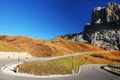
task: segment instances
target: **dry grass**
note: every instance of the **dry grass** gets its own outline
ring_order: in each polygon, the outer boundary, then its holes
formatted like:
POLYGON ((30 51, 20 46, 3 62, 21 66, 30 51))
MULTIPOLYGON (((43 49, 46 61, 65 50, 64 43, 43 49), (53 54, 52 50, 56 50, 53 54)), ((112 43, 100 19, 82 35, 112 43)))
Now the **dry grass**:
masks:
POLYGON ((28 73, 38 75, 45 75, 60 74, 72 74, 72 69, 73 69, 77 70, 78 66, 82 65, 83 63, 84 65, 84 61, 82 61, 76 57, 73 58, 71 57, 67 58, 64 58, 55 60, 47 61, 41 62, 43 61, 37 61, 29 62, 19 65, 19 72, 28 73))
POLYGON ((3 41, 0 41, 0 51, 13 52, 22 52, 22 50, 10 44, 3 41))
POLYGON ((112 61, 115 61, 120 63, 120 51, 112 51, 108 52, 103 52, 99 54, 92 54, 91 56, 104 59, 112 61))
POLYGON ((77 42, 60 38, 61 37, 54 38, 56 39, 50 40, 51 41, 46 40, 31 38, 23 36, 14 36, 16 37, 11 36, 3 35, 5 36, 0 36, 0 50, 7 51, 24 51, 29 53, 33 55, 34 56, 39 57, 54 56, 73 53, 79 52, 102 51, 104 52, 93 54, 84 54, 80 56, 75 57, 72 59, 71 57, 67 58, 60 59, 56 60, 42 62, 38 61, 34 62, 28 62, 20 65, 20 72, 24 72, 31 73, 38 75, 42 75, 57 74, 71 74, 73 68, 77 69, 81 64, 108 64, 113 63, 111 64, 120 63, 120 51, 113 51, 109 52, 103 50, 105 49, 96 46, 84 43, 77 42))
MULTIPOLYGON (((118 64, 119 63, 120 65, 120 62, 113 60, 115 61, 107 59, 99 57, 95 57, 91 55, 93 54, 85 54, 81 56, 79 56, 80 59, 86 62, 86 64, 118 64)), ((119 59, 118 57, 117 59, 119 59)), ((109 56, 109 58, 110 58, 110 57, 109 56)))
POLYGON ((63 39, 59 37, 49 41, 47 40, 38 39, 26 37, 27 36, 12 36, 2 35, 4 36, 0 36, 0 41, 3 41, 23 51, 27 52, 36 57, 41 57, 54 56, 61 55, 65 54, 78 52, 89 51, 99 51, 103 50, 102 48, 94 46, 94 45, 87 44, 85 43, 81 43, 73 41, 63 39))
POLYGON ((20 67, 20 72, 30 73, 38 75, 42 75, 57 74, 70 74, 72 73, 72 69, 73 67, 76 71, 80 65, 87 64, 120 64, 120 62, 118 61, 117 61, 119 58, 120 60, 120 56, 118 56, 120 52, 120 51, 113 51, 109 52, 103 51, 104 52, 94 54, 92 53, 87 54, 83 54, 79 56, 66 58, 59 59, 50 61, 41 62, 39 61, 29 62, 22 64, 18 67, 20 67), (95 54, 100 55, 106 57, 108 58, 106 58, 93 56, 93 55, 97 55, 95 54), (114 58, 117 59, 117 60, 113 60, 112 61, 113 56, 114 54, 114 58))
POLYGON ((78 42, 65 39, 63 39, 59 37, 58 37, 53 40, 51 40, 51 43, 57 46, 57 45, 61 47, 65 47, 67 49, 72 51, 70 52, 74 52, 72 53, 76 52, 81 51, 79 52, 84 51, 100 51, 104 49, 90 44, 84 43, 82 43, 78 42))

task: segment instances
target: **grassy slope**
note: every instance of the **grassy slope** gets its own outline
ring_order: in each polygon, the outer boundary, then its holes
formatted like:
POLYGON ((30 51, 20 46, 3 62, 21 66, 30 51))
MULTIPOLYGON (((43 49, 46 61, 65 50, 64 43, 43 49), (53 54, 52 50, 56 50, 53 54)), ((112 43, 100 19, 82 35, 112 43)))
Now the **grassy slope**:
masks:
POLYGON ((55 60, 40 62, 42 61, 37 61, 29 62, 19 65, 19 69, 20 71, 18 72, 31 73, 29 74, 43 75, 58 74, 71 74, 72 72, 72 68, 73 68, 77 69, 79 65, 85 64, 84 63, 84 61, 82 61, 76 57, 76 59, 74 56, 73 61, 72 58, 73 57, 68 57, 70 58, 64 58, 55 60), (74 67, 72 63, 72 62, 74 63, 74 67))
POLYGON ((91 56, 98 58, 100 58, 112 61, 120 62, 120 51, 113 51, 109 52, 104 52, 103 54, 103 52, 100 54, 92 54, 91 56))
POLYGON ((89 44, 76 42, 74 41, 67 40, 60 38, 59 37, 49 41, 40 39, 31 38, 23 36, 11 36, 3 35, 5 36, 0 36, 0 40, 12 45, 15 45, 13 46, 19 48, 19 49, 29 53, 34 56, 37 57, 41 57, 54 56, 61 55, 65 54, 78 52, 85 51, 93 51, 97 50, 98 51, 103 50, 102 48, 94 46, 89 44))
POLYGON ((3 41, 0 41, 0 51, 13 52, 22 52, 22 50, 10 44, 3 41))
POLYGON ((84 43, 81 43, 73 41, 63 39, 59 37, 58 37, 54 39, 49 41, 40 39, 30 38, 23 36, 14 36, 16 37, 10 36, 0 36, 0 51, 25 51, 33 55, 33 56, 40 57, 53 56, 66 54, 71 53, 87 51, 103 51, 102 53, 98 54, 86 54, 76 57, 75 56, 72 60, 72 57, 60 59, 59 60, 55 60, 43 62, 37 61, 38 62, 25 63, 24 65, 20 65, 20 71, 37 74, 37 75, 52 74, 66 74, 66 73, 70 74, 72 71, 71 72, 72 67, 74 67, 76 69, 77 69, 79 65, 83 64, 94 63, 120 63, 120 53, 119 51, 105 52, 104 51, 102 48, 92 45, 84 43), (73 61, 74 65, 74 66, 72 64, 73 61))
MULTIPOLYGON (((96 46, 84 43, 81 43, 73 41, 63 39, 59 37, 58 37, 54 39, 49 41, 40 39, 30 38, 23 36, 14 36, 16 37, 10 36, 0 36, 0 51, 25 51, 33 55, 33 56, 40 57, 53 56, 73 53, 78 52, 89 51, 103 51, 105 50, 101 48, 96 46)), ((114 51, 116 52, 105 52, 98 54, 85 54, 81 56, 75 57, 72 60, 72 57, 68 58, 63 58, 63 59, 48 61, 44 62, 36 61, 38 62, 25 63, 24 65, 20 65, 20 71, 31 73, 38 74, 36 75, 53 74, 66 74, 66 73, 70 74, 72 71, 71 72, 72 66, 72 61, 74 64, 75 69, 77 69, 79 65, 87 63, 120 63, 119 56, 120 58, 120 52, 114 51)))
POLYGON ((104 51, 99 53, 93 54, 86 54, 82 56, 79 56, 79 58, 80 58, 85 61, 86 61, 86 64, 92 64, 90 63, 95 64, 115 64, 120 63, 120 51, 106 51, 104 52, 104 51), (95 56, 94 57, 94 55, 95 55, 95 56), (96 55, 97 55, 97 56, 96 57, 96 55))
POLYGON ((25 72, 34 74, 38 75, 42 75, 57 74, 70 74, 72 73, 72 69, 73 67, 76 71, 78 67, 83 64, 115 64, 119 63, 120 65, 120 61, 117 60, 120 60, 120 51, 112 51, 110 52, 105 52, 97 53, 97 57, 92 55, 96 55, 96 54, 84 54, 79 56, 66 58, 59 59, 50 61, 46 61, 42 62, 39 61, 29 62, 22 64, 18 67, 20 67, 19 71, 20 69, 20 72, 25 72), (103 57, 101 57, 101 56, 105 56, 103 57), (114 56, 114 61, 113 59, 114 56), (99 56, 100 56, 99 58, 98 56, 99 56))

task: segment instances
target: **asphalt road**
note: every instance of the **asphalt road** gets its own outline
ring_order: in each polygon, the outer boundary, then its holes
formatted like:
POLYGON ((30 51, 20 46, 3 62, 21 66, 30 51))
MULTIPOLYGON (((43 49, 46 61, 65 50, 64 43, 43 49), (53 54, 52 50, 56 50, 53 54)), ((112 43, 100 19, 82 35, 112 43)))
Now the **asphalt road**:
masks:
MULTIPOLYGON (((0 80, 120 80, 120 75, 117 75, 113 73, 111 73, 103 69, 102 70, 102 66, 106 66, 105 65, 99 64, 87 64, 89 65, 85 65, 81 66, 81 72, 78 74, 73 76, 59 77, 53 77, 39 78, 25 77, 12 75, 4 73, 0 70, 0 80)), ((10 59, 9 60, 5 59, 0 59, 0 68, 7 64, 12 63, 16 63, 19 61, 10 59)))

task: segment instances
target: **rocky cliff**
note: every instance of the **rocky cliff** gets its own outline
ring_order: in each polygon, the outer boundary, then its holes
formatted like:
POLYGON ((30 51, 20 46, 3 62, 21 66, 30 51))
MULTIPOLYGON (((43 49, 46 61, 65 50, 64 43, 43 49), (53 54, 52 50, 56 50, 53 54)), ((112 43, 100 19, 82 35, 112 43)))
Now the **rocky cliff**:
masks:
POLYGON ((76 41, 85 42, 86 42, 99 46, 112 50, 114 49, 115 50, 120 50, 120 5, 114 2, 110 2, 108 3, 107 3, 106 7, 97 7, 93 9, 91 19, 91 23, 88 23, 86 24, 83 32, 74 34, 69 34, 63 35, 60 37, 76 41))

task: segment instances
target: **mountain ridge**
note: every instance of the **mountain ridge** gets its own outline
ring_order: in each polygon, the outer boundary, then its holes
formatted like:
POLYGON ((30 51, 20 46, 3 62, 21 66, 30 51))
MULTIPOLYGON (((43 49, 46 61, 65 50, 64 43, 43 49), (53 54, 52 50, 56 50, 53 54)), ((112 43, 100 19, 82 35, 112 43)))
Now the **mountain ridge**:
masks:
POLYGON ((79 33, 73 34, 68 34, 59 36, 62 38, 65 38, 70 40, 82 42, 86 42, 94 45, 100 46, 104 48, 106 48, 110 50, 120 50, 120 37, 119 39, 120 35, 120 5, 114 2, 110 2, 108 3, 107 3, 106 7, 95 7, 92 12, 91 19, 91 23, 87 23, 84 28, 84 31, 79 33))

